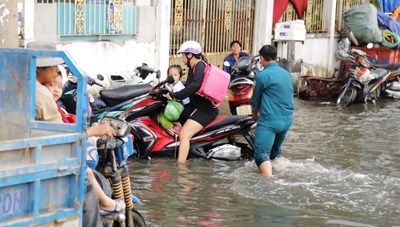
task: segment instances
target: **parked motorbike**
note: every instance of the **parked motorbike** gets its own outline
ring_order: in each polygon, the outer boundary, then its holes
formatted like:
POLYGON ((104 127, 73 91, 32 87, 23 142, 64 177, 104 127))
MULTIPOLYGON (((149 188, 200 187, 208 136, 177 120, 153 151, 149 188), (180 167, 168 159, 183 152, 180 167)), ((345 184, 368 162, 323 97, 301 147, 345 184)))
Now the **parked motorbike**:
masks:
MULTIPOLYGON (((151 90, 148 97, 140 101, 119 115, 119 118, 124 119, 129 122, 132 128, 131 132, 135 137, 134 145, 136 152, 135 157, 140 158, 148 156, 153 157, 177 157, 179 142, 179 131, 173 128, 168 128, 160 115, 164 110, 167 103, 165 96, 167 90, 163 87, 164 83, 173 83, 173 77, 169 76, 166 81, 160 83, 151 90)), ((198 157, 206 159, 220 159, 227 160, 250 159, 253 157, 253 152, 254 148, 253 141, 253 137, 249 129, 254 122, 249 116, 219 116, 191 139, 190 153, 188 157, 198 157), (245 139, 240 142, 235 142, 229 143, 231 137, 240 136, 245 139)))
MULTIPOLYGON (((107 114, 107 116, 113 116, 114 112, 126 110, 132 103, 145 97, 152 88, 151 84, 137 84, 133 85, 126 85, 110 89, 99 90, 99 97, 95 98, 93 96, 89 97, 89 103, 92 110, 90 118, 90 122, 95 122, 97 121, 107 114)), ((62 95, 58 103, 65 108, 68 113, 75 114, 76 106, 76 102, 77 84, 74 76, 70 75, 68 80, 64 86, 62 95)), ((143 75, 144 79, 149 73, 156 73, 156 78, 159 79, 161 75, 160 71, 156 71, 144 65, 142 67, 138 67, 143 75)), ((99 74, 97 80, 90 78, 88 80, 88 85, 92 86, 95 85, 103 87, 103 84, 98 81, 103 81, 104 77, 99 74)))
POLYGON ((386 88, 383 92, 383 95, 386 97, 397 99, 400 99, 400 77, 396 77, 395 79, 391 80, 387 83, 386 88))
POLYGON ((149 84, 153 86, 157 83, 159 82, 159 77, 157 77, 157 71, 149 67, 146 63, 142 63, 142 65, 137 67, 134 71, 135 72, 129 71, 125 71, 111 72, 106 74, 106 79, 108 83, 107 89, 111 89, 123 86, 130 85, 145 84, 149 84), (150 76, 151 74, 154 75, 152 78, 150 76))
MULTIPOLYGON (((231 77, 231 81, 229 85, 229 89, 228 93, 229 103, 230 110, 232 115, 252 115, 251 102, 251 98, 253 93, 254 83, 255 76, 258 71, 256 65, 259 59, 259 56, 251 57, 253 56, 245 56, 240 58, 232 68, 231 77)), ((230 62, 224 62, 224 65, 228 66, 230 62)))
POLYGON ((378 98, 384 93, 390 92, 389 83, 399 76, 399 72, 400 64, 378 65, 374 65, 370 62, 366 53, 358 49, 353 48, 348 51, 349 57, 354 61, 354 65, 350 69, 346 77, 346 81, 337 99, 337 105, 344 106, 349 106, 353 103, 358 102, 363 102, 365 103, 370 102, 375 103, 378 98))
POLYGON ((101 216, 103 220, 103 222, 112 226, 126 226, 130 227, 137 226, 142 227, 147 226, 143 217, 134 207, 134 203, 141 205, 143 204, 137 197, 132 194, 131 187, 128 164, 127 161, 128 157, 134 154, 134 151, 132 145, 132 139, 130 135, 130 127, 128 123, 119 119, 105 117, 101 121, 101 123, 108 122, 113 128, 116 133, 116 136, 109 138, 99 138, 97 142, 97 149, 99 158, 99 162, 96 169, 102 176, 96 175, 100 184, 105 192, 111 194, 114 199, 121 199, 125 201, 126 209, 124 213, 107 213, 101 216))

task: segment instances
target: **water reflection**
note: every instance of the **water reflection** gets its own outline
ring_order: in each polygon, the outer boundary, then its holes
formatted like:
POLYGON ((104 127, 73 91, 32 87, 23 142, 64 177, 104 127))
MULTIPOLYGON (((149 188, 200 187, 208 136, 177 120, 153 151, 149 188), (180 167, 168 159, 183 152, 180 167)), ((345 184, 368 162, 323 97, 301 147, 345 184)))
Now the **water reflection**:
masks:
POLYGON ((400 221, 398 214, 400 210, 400 165, 399 144, 400 102, 383 101, 375 105, 357 105, 350 108, 341 109, 330 103, 295 101, 295 119, 287 140, 283 148, 287 160, 274 170, 276 177, 272 181, 259 174, 253 162, 234 162, 191 160, 187 166, 177 167, 174 160, 163 159, 143 160, 132 164, 132 174, 133 190, 146 205, 137 208, 142 212, 150 226, 396 226, 400 221))

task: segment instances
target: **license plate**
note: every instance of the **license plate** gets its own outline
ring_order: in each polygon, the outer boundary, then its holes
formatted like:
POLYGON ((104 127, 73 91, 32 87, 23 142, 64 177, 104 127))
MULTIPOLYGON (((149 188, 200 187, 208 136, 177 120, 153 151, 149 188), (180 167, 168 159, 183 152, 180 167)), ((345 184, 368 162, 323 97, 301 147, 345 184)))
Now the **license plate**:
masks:
POLYGON ((236 107, 236 111, 237 115, 251 115, 252 113, 251 105, 242 105, 244 106, 240 106, 236 107))

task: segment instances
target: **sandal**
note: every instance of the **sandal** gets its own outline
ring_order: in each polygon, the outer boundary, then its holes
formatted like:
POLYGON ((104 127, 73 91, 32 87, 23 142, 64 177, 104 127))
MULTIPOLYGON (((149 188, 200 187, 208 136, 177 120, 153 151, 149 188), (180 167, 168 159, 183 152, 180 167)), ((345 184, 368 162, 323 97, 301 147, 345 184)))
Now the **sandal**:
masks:
POLYGON ((121 213, 125 211, 126 207, 125 203, 123 199, 115 199, 114 201, 116 202, 116 206, 115 206, 114 210, 110 211, 103 210, 99 210, 100 215, 103 215, 101 216, 117 213, 121 213))

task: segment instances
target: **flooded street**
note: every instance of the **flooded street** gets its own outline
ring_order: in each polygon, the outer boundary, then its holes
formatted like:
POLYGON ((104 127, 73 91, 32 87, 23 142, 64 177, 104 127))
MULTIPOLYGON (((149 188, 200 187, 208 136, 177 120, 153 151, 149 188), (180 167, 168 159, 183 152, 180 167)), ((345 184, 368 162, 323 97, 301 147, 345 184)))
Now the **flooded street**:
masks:
POLYGON ((357 105, 342 109, 331 103, 312 102, 295 99, 295 107, 294 122, 283 149, 286 160, 274 170, 275 179, 269 179, 258 173, 255 162, 237 161, 232 162, 220 161, 190 160, 186 167, 179 168, 172 159, 163 159, 141 160, 130 165, 133 192, 144 202, 144 206, 137 206, 149 226, 400 226, 400 141, 400 101, 381 100, 375 105, 357 105))

